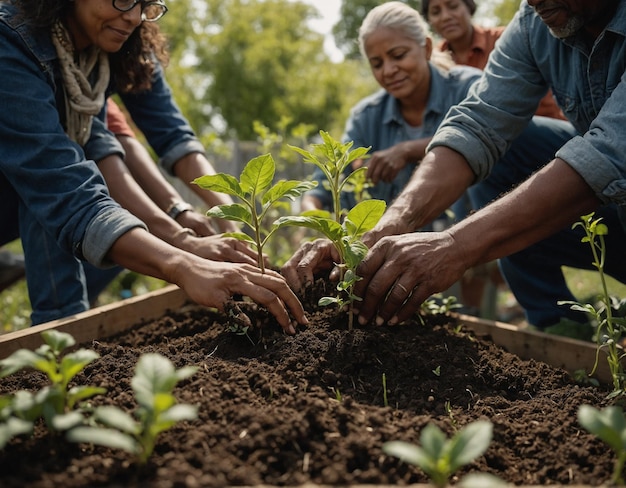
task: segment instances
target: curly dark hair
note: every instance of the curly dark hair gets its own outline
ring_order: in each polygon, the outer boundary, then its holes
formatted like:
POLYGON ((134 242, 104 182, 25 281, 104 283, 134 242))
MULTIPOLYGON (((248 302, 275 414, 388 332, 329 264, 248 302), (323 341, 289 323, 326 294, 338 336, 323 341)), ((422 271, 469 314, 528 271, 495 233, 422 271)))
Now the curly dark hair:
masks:
MULTIPOLYGON (((134 31, 118 52, 110 54, 111 77, 120 92, 129 93, 135 93, 151 89, 152 75, 157 62, 165 66, 169 61, 166 38, 161 32, 156 22, 142 22, 140 26, 134 31)), ((40 0, 12 0, 20 8, 21 16, 25 22, 37 29, 50 29, 57 19, 65 19, 72 7, 72 0, 48 0, 44 2, 40 0)))

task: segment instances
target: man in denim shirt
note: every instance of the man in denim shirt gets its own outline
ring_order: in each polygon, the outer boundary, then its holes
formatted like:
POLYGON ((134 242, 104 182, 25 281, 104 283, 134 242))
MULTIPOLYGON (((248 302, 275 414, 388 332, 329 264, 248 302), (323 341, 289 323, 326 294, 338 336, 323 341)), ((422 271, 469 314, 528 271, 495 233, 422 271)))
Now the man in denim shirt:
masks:
MULTIPOLYGON (((530 0, 521 7, 495 48, 482 79, 473 86, 467 99, 452 109, 430 144, 428 152, 406 188, 366 239, 373 246, 358 272, 364 279, 358 283, 355 292, 363 298, 358 321, 394 324, 409 317, 431 294, 448 288, 471 266, 501 257, 503 271, 518 300, 525 307, 529 323, 545 329, 571 314, 567 306, 559 306, 556 301, 572 299, 560 269, 561 265, 591 269, 589 246, 580 242, 582 232, 569 229, 581 216, 595 210, 608 226, 606 272, 626 283, 625 233, 619 217, 619 206, 626 204, 626 83, 623 79, 626 65, 626 0, 530 0), (579 134, 564 144, 552 161, 530 160, 516 166, 495 164, 530 120, 540 99, 551 87, 559 105, 579 134), (443 233, 409 233, 435 218, 470 185, 487 177, 493 167, 493 174, 480 187, 484 202, 510 192, 443 233)), ((306 261, 317 266, 330 254, 318 251, 318 258, 306 261)), ((305 271, 300 271, 299 281, 306 281, 305 271)))

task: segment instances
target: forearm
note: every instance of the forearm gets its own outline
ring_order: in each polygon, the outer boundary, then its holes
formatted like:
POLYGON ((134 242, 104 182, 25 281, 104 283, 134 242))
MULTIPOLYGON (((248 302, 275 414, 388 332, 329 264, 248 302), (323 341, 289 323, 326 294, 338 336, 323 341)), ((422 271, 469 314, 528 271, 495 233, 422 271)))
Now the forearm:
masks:
POLYGON ((379 238, 385 235, 400 234, 414 231, 431 222, 449 207, 466 189, 474 180, 474 175, 464 158, 458 153, 447 148, 439 147, 428 153, 417 168, 407 185, 391 206, 387 210, 374 231, 379 238))
POLYGON ((232 199, 228 195, 211 191, 203 190, 197 185, 190 183, 195 179, 204 175, 215 174, 216 172, 213 167, 203 154, 197 152, 188 154, 175 163, 174 168, 175 175, 185 183, 190 188, 210 207, 219 205, 232 203, 232 199))
POLYGON ((162 210, 167 210, 172 203, 176 201, 185 201, 179 193, 167 180, 159 170, 148 152, 144 147, 137 139, 128 136, 118 135, 117 137, 124 149, 126 153, 125 163, 134 178, 144 191, 158 206, 162 210))
POLYGON ((112 198, 147 225, 150 232, 159 238, 173 245, 182 243, 182 239, 187 236, 180 235, 183 228, 156 205, 146 194, 134 179, 123 162, 116 156, 111 156, 101 161, 98 165, 106 181, 112 198))
POLYGON ((147 275, 180 285, 178 277, 186 272, 183 268, 186 262, 181 251, 171 246, 142 229, 135 228, 124 234, 115 241, 108 254, 110 260, 126 268, 141 274, 147 275))
POLYGON ((591 189, 578 173, 562 160, 556 159, 511 192, 452 227, 450 232, 459 250, 459 255, 468 267, 506 256, 521 250, 573 223, 581 216, 592 211, 600 204, 591 189))

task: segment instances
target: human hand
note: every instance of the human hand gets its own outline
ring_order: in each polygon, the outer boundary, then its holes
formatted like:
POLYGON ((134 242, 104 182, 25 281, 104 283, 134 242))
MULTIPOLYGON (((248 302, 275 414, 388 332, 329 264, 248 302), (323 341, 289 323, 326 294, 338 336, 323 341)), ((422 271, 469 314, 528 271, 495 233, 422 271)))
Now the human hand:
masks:
POLYGON ((398 144, 386 149, 374 152, 368 160, 366 177, 375 185, 380 181, 389 182, 393 181, 401 170, 405 167, 408 162, 407 156, 401 145, 398 144))
MULTIPOLYGON (((204 237, 189 236, 185 238, 185 243, 182 247, 196 255, 210 260, 237 263, 244 263, 258 266, 258 254, 247 243, 231 237, 225 237, 220 234, 204 237)), ((264 261, 267 265, 267 257, 264 255, 264 261)))
POLYGON ((301 293, 309 286, 313 283, 315 274, 325 270, 332 269, 335 263, 339 262, 339 256, 333 242, 327 239, 323 238, 304 242, 291 258, 282 267, 281 272, 289 284, 296 292, 301 293))
POLYGON ((282 329, 289 334, 295 334, 295 324, 308 325, 302 305, 285 280, 280 274, 270 270, 263 272, 256 266, 245 264, 217 262, 194 257, 192 267, 182 266, 180 272, 180 277, 175 281, 189 296, 196 303, 223 311, 226 303, 233 295, 241 295, 246 296, 268 309, 271 314, 275 316, 282 329), (293 323, 291 317, 296 318, 293 323))
POLYGON ((357 270, 357 275, 362 278, 355 286, 354 294, 363 298, 358 307, 359 324, 365 325, 374 319, 377 325, 387 324, 394 325, 407 319, 420 308, 421 304, 433 294, 447 289, 462 276, 467 267, 462 260, 462 253, 457 250, 455 242, 449 233, 419 232, 395 236, 385 237, 372 247, 357 270))
POLYGON ((194 210, 189 210, 180 214, 175 220, 183 227, 192 229, 198 236, 211 236, 217 234, 217 232, 212 223, 212 220, 206 216, 194 210))

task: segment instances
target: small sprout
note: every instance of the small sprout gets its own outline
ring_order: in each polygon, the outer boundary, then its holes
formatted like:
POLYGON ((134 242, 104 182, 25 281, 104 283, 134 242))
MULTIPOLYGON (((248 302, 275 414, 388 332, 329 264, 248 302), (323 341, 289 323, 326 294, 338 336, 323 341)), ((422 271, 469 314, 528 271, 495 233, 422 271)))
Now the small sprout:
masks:
POLYGON ((615 452, 616 457, 613 474, 611 481, 612 484, 623 485, 624 481, 622 473, 626 459, 626 420, 623 412, 621 408, 616 406, 609 406, 602 410, 597 409, 589 405, 581 405, 578 410, 578 421, 586 430, 593 434, 608 445, 615 452))
POLYGON ((14 436, 24 434, 32 434, 33 425, 38 419, 43 417, 48 428, 54 431, 65 431, 83 423, 86 410, 82 406, 83 402, 95 396, 106 392, 105 388, 83 385, 69 388, 69 382, 89 364, 99 357, 94 350, 82 349, 63 355, 65 350, 75 345, 75 339, 69 334, 53 330, 42 332, 43 344, 34 351, 20 348, 8 357, 0 361, 0 377, 5 377, 24 369, 38 370, 46 375, 50 383, 37 392, 21 390, 3 397, 0 402, 0 449, 14 436))
POLYGON ((197 418, 197 407, 186 404, 178 404, 172 392, 178 382, 196 373, 197 367, 186 367, 176 370, 170 360, 158 354, 144 354, 139 359, 131 384, 138 406, 133 416, 114 406, 102 406, 94 410, 91 426, 78 427, 69 431, 67 435, 69 441, 91 443, 124 450, 137 456, 137 461, 143 465, 152 454, 159 434, 171 428, 178 422, 197 418))
POLYGON ((426 473, 437 488, 442 488, 446 487, 451 476, 460 468, 472 462, 486 451, 491 441, 493 428, 492 424, 487 421, 477 421, 467 425, 462 429, 456 432, 452 438, 447 439, 444 433, 434 424, 428 424, 422 431, 420 437, 421 447, 401 441, 393 441, 383 444, 383 451, 387 454, 398 458, 405 462, 418 466, 426 473))
POLYGON ((606 249, 604 236, 608 234, 608 227, 602 222, 602 218, 594 219, 594 212, 581 217, 579 222, 573 224, 571 228, 582 227, 585 232, 581 242, 590 244, 593 259, 592 264, 598 271, 602 288, 601 300, 602 306, 597 308, 591 304, 585 304, 573 301, 559 301, 558 305, 570 305, 571 310, 587 313, 594 317, 596 322, 596 338, 597 346, 595 362, 590 376, 594 374, 597 368, 601 349, 607 349, 607 360, 613 383, 613 391, 609 397, 622 396, 626 390, 626 375, 621 360, 626 356, 619 345, 619 341, 622 335, 626 330, 626 319, 613 316, 613 308, 619 309, 619 301, 615 300, 609 295, 604 268, 606 256, 606 249))
POLYGON ((441 373, 441 367, 439 364, 433 371, 432 369, 433 374, 434 374, 439 377, 441 373))
POLYGON ((382 372, 382 377, 383 397, 383 402, 385 407, 388 407, 388 402, 387 389, 386 374, 382 372))

